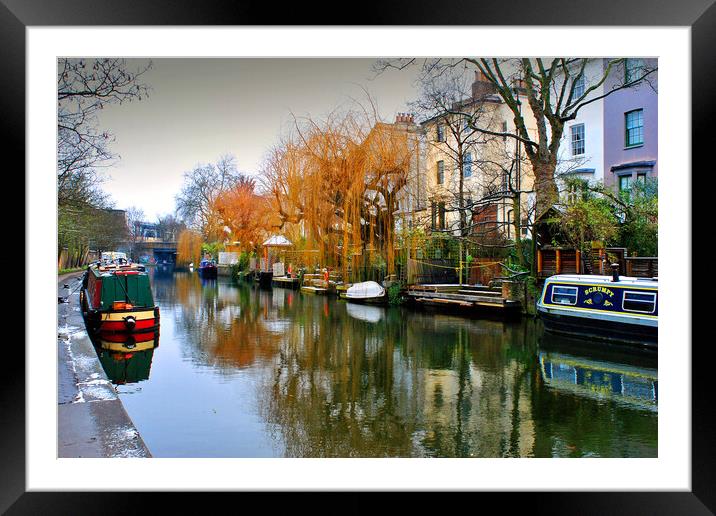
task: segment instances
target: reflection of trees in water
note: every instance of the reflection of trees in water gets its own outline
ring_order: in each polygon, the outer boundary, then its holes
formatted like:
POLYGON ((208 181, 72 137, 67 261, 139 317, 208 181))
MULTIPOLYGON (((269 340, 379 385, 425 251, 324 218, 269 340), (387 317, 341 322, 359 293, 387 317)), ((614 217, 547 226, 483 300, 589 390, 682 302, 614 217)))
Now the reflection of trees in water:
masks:
POLYGON ((321 298, 303 298, 300 312, 284 337, 275 370, 260 389, 259 404, 262 415, 285 447, 285 455, 295 457, 411 456, 416 407, 412 403, 412 379, 406 363, 394 364, 395 353, 405 335, 405 325, 399 321, 388 324, 373 324, 347 317, 344 305, 321 298))
POLYGON ((535 350, 532 325, 527 322, 516 324, 485 320, 470 320, 434 314, 420 314, 410 319, 407 353, 416 358, 422 377, 422 388, 416 391, 422 411, 420 415, 422 431, 419 440, 420 454, 429 456, 484 457, 531 456, 534 440, 534 424, 531 413, 529 384, 531 371, 534 367, 535 350))
POLYGON ((259 361, 267 361, 276 353, 280 336, 266 327, 271 318, 275 318, 275 310, 270 308, 270 293, 245 287, 241 288, 214 280, 203 280, 193 273, 176 277, 175 295, 179 309, 179 313, 176 319, 178 328, 191 336, 188 348, 184 351, 196 362, 223 370, 245 367, 259 361))
POLYGON ((281 346, 277 367, 259 395, 263 414, 272 429, 279 433, 287 456, 522 456, 531 454, 534 438, 529 386, 535 351, 526 326, 423 315, 391 310, 378 323, 369 323, 346 317, 344 305, 331 304, 332 312, 327 315, 322 312, 322 299, 304 305, 300 324, 291 325, 281 346))
POLYGON ((256 390, 259 412, 284 455, 293 457, 454 456, 504 457, 531 456, 632 456, 656 454, 656 414, 646 414, 609 401, 592 399, 546 385, 538 363, 538 330, 531 320, 509 323, 382 308, 379 313, 348 312, 344 303, 320 296, 307 296, 288 290, 267 291, 221 283, 202 285, 197 275, 177 276, 173 292, 178 329, 190 335, 187 351, 195 361, 223 371, 262 363, 256 390))

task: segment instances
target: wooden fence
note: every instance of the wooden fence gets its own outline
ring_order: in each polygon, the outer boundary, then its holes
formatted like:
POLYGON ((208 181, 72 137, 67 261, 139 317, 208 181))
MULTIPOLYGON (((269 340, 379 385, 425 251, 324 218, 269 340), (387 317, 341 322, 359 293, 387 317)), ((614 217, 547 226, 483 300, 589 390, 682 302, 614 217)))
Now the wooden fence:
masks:
POLYGON ((596 250, 586 256, 576 249, 555 247, 546 247, 537 251, 537 274, 539 278, 545 278, 557 274, 584 274, 611 275, 610 263, 619 263, 619 274, 636 277, 658 277, 658 257, 626 257, 627 252, 626 248, 607 248, 601 251, 596 250))

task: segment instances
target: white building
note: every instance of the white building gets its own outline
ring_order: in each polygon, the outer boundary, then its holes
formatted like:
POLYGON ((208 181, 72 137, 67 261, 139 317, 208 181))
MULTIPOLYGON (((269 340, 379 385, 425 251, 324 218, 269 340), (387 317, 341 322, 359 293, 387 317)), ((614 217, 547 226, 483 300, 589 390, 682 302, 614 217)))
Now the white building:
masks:
MULTIPOLYGON (((564 178, 568 176, 581 178, 593 182, 602 182, 604 178, 604 117, 603 100, 600 99, 585 105, 579 110, 576 119, 566 122, 558 156, 557 174, 559 191, 564 191, 564 178)), ((589 59, 584 71, 584 74, 575 86, 573 98, 579 98, 584 93, 585 89, 599 82, 604 73, 604 58, 589 59)), ((598 97, 604 94, 604 85, 600 85, 587 96, 585 102, 598 97)), ((555 89, 560 88, 563 81, 558 78, 555 82, 555 89)), ((570 73, 574 76, 579 72, 575 67, 570 73)), ((581 65, 581 61, 574 65, 581 65)))

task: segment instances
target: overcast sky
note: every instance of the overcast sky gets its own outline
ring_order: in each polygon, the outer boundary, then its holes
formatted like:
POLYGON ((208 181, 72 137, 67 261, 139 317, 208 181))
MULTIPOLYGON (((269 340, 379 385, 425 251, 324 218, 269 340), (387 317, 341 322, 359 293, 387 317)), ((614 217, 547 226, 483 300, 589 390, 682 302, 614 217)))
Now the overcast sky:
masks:
MULTIPOLYGON (((101 113, 101 127, 117 136, 113 148, 122 158, 109 170, 104 187, 120 210, 134 205, 143 209, 148 221, 174 210, 174 197, 181 188, 183 173, 198 163, 214 162, 223 152, 236 155, 239 171, 256 174, 265 154, 291 124, 291 115, 320 117, 354 98, 365 98, 361 85, 376 99, 381 116, 390 122, 397 112, 408 111, 406 103, 416 97, 414 82, 416 70, 388 71, 376 77, 371 69, 373 59, 296 59, 153 59, 153 68, 143 76, 152 89, 148 99, 110 107, 101 113)), ((144 64, 145 60, 129 60, 130 68, 144 64)))

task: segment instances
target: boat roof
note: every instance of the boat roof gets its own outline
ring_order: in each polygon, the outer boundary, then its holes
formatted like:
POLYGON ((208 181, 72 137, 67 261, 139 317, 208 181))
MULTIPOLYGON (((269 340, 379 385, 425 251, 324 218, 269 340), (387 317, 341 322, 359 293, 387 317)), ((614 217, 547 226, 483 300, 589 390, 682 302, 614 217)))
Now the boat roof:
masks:
POLYGON ((89 268, 97 274, 103 274, 105 275, 114 273, 120 271, 134 271, 146 274, 145 268, 140 264, 132 263, 124 264, 110 263, 100 264, 94 263, 96 264, 90 264, 89 268))
POLYGON ((611 275, 607 276, 603 275, 587 275, 565 274, 554 275, 547 278, 545 282, 569 282, 573 283, 598 284, 602 283, 610 285, 638 286, 645 287, 658 287, 658 278, 644 278, 638 277, 620 276, 618 281, 614 282, 611 275))

